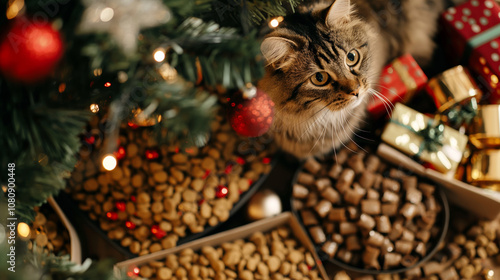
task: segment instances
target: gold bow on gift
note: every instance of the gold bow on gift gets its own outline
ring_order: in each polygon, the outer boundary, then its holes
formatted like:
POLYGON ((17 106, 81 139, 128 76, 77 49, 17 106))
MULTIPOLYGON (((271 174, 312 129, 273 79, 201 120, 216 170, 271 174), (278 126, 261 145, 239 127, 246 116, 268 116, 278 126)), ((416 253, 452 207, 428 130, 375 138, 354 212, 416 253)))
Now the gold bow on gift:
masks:
POLYGON ((461 160, 468 138, 457 131, 444 125, 438 120, 434 120, 398 102, 394 108, 390 121, 387 125, 382 135, 382 140, 409 155, 425 162, 432 164, 436 170, 444 173, 455 170, 461 160))

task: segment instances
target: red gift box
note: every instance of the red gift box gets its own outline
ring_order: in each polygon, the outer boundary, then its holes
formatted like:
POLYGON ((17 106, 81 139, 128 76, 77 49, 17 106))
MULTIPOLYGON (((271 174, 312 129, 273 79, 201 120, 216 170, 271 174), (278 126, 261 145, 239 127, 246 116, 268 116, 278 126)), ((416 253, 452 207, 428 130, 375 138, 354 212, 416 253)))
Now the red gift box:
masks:
POLYGON ((447 51, 451 56, 452 62, 466 64, 478 77, 475 79, 485 86, 490 94, 489 101, 494 102, 500 100, 500 88, 499 84, 500 70, 500 6, 495 2, 491 0, 473 0, 458 6, 450 8, 442 14, 443 30, 446 34, 445 43, 447 51))
POLYGON ((413 97, 414 93, 418 91, 424 87, 428 79, 419 66, 410 54, 406 54, 394 60, 384 68, 381 74, 378 91, 382 95, 381 97, 373 96, 373 98, 368 105, 368 111, 372 117, 379 118, 386 115, 392 110, 392 106, 397 102, 405 103, 413 97), (393 105, 386 105, 390 101, 393 105))

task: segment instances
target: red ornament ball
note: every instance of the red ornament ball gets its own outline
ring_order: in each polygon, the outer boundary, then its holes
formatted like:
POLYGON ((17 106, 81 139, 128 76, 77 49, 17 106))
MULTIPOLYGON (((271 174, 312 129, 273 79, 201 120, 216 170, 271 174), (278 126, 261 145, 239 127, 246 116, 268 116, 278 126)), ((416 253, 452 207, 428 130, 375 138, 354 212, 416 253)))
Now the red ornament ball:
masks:
POLYGON ((230 123, 235 132, 243 136, 250 137, 257 137, 262 135, 268 131, 272 123, 274 115, 274 103, 266 93, 256 88, 256 95, 252 98, 246 99, 241 92, 237 93, 232 97, 228 99, 229 108, 228 115, 230 123))
POLYGON ((60 33, 52 28, 51 24, 47 23, 35 23, 31 22, 25 18, 21 18, 14 21, 11 27, 0 43, 0 70, 5 76, 21 82, 33 83, 41 80, 47 77, 53 70, 63 54, 63 43, 60 33))

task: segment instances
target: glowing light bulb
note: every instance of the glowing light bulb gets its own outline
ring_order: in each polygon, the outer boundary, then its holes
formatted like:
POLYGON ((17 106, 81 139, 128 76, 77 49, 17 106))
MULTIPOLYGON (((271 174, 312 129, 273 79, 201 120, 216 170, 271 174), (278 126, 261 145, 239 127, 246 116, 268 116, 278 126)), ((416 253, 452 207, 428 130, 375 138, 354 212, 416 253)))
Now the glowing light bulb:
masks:
POLYGON ((104 22, 108 22, 109 21, 113 18, 114 14, 114 10, 112 8, 108 7, 102 10, 100 14, 100 20, 104 22))
POLYGON ((274 28, 278 27, 279 23, 280 22, 276 19, 272 19, 269 24, 271 28, 274 28))
POLYGON ((160 48, 155 50, 153 55, 155 60, 155 61, 160 62, 162 62, 165 58, 165 50, 162 48, 160 48))
POLYGON ((100 109, 98 104, 91 104, 90 107, 90 111, 93 113, 97 113, 99 110, 100 109))
POLYGON ((109 82, 107 82, 103 85, 106 87, 110 87, 111 85, 111 83, 109 82))
POLYGON ((29 225, 23 222, 20 222, 17 227, 18 233, 21 238, 25 238, 29 237, 30 233, 30 229, 29 225))
POLYGON ((114 170, 117 165, 117 161, 114 155, 109 154, 105 156, 102 161, 102 164, 104 168, 105 169, 109 171, 110 171, 114 170))

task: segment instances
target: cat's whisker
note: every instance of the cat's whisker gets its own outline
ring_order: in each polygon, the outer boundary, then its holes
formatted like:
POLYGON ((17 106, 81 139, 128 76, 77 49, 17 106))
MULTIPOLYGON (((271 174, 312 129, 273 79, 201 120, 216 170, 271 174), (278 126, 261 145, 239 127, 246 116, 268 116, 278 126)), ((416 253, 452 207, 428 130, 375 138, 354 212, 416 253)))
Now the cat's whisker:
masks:
POLYGON ((388 115, 390 115, 392 112, 393 107, 394 109, 394 104, 386 97, 384 96, 380 93, 373 89, 371 89, 371 93, 376 97, 382 101, 385 109, 388 115))
MULTIPOLYGON (((326 126, 323 126, 323 129, 320 135, 315 142, 315 143, 311 149, 310 148, 309 154, 313 151, 319 140, 323 138, 323 136, 326 132, 326 126)), ((326 111, 321 118, 323 118, 325 116, 328 111, 326 111)), ((319 117, 318 119, 320 119, 319 117)))
MULTIPOLYGON (((357 134, 350 128, 350 126, 349 119, 347 117, 343 116, 343 112, 342 111, 341 116, 345 118, 345 123, 348 125, 344 126, 343 127, 344 131, 346 131, 345 128, 347 126, 351 132, 355 135, 357 134)), ((355 142, 352 138, 349 133, 346 133, 351 142, 352 142, 360 149, 365 152, 368 152, 365 150, 355 142)))
MULTIPOLYGON (((374 139, 367 138, 360 135, 355 132, 356 131, 360 131, 367 132, 367 131, 356 127, 355 125, 352 125, 354 129, 354 130, 350 127, 350 123, 348 119, 347 121, 347 126, 355 136, 364 140, 370 141, 374 141, 374 139)), ((352 113, 348 111, 347 113, 349 114, 349 118, 354 117, 358 117, 352 113)))
POLYGON ((335 161, 338 162, 338 160, 336 150, 336 146, 334 140, 334 138, 335 126, 333 122, 331 123, 332 127, 332 138, 331 136, 332 142, 332 146, 335 158, 335 161))

